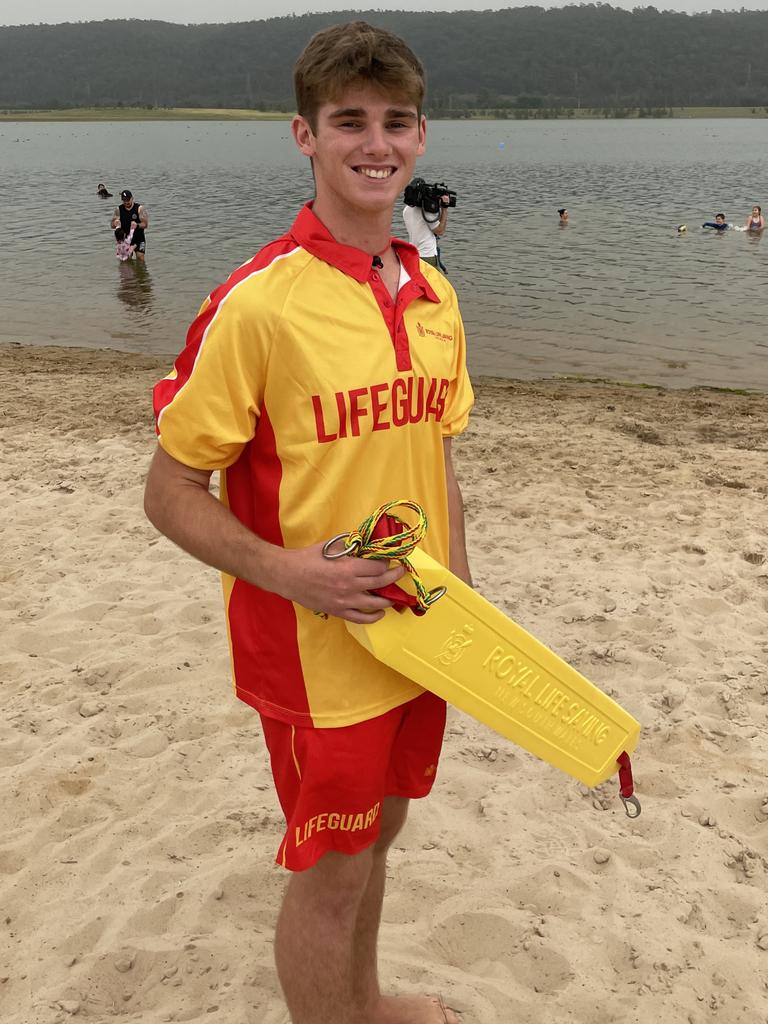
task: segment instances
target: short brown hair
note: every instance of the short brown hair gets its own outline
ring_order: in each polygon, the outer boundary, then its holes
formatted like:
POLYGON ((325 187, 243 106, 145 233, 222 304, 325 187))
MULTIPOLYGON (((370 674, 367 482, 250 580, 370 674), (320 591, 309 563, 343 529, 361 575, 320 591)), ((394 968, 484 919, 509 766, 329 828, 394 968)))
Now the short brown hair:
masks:
POLYGON ((332 26, 315 34, 301 53, 294 67, 294 85, 298 113, 307 119, 314 130, 316 114, 321 104, 338 98, 350 85, 364 82, 413 103, 421 115, 425 89, 425 73, 421 62, 399 36, 361 21, 332 26))

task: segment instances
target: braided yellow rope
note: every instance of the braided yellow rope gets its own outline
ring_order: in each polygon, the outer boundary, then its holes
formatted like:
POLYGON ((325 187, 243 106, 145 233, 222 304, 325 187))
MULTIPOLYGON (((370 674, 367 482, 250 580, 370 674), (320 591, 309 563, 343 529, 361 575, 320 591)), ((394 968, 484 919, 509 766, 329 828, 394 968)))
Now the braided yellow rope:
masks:
POLYGON ((410 575, 414 584, 418 606, 425 612, 446 591, 441 587, 428 591, 417 572, 407 557, 424 537, 428 524, 426 513, 420 505, 410 500, 400 499, 382 505, 363 521, 357 530, 349 533, 347 543, 356 556, 370 559, 398 561, 410 575), (387 514, 404 528, 399 532, 390 536, 378 538, 372 536, 378 522, 387 514), (416 513, 418 522, 412 527, 392 510, 397 508, 407 508, 416 513))

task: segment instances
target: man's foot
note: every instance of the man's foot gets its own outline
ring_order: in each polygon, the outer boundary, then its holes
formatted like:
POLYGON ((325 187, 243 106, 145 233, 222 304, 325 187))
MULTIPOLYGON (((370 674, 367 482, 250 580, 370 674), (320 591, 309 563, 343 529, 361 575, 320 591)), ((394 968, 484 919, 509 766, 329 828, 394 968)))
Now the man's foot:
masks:
POLYGON ((385 996, 381 997, 376 1013, 371 1024, 460 1024, 459 1018, 453 1010, 446 1006, 440 996, 385 996))

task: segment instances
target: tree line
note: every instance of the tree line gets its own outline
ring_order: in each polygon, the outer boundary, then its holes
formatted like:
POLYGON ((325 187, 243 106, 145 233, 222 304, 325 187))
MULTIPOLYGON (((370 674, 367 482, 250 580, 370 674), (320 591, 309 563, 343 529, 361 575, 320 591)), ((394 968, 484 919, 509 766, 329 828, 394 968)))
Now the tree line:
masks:
MULTIPOLYGON (((347 14, 402 34, 424 61, 428 77, 427 112, 460 116, 463 111, 482 109, 514 117, 518 111, 595 109, 665 111, 678 106, 734 106, 765 107, 768 103, 768 11, 712 12, 692 15, 646 7, 628 11, 600 3, 545 10, 534 6, 493 12, 417 13, 374 11, 347 14)), ((238 24, 178 25, 155 21, 129 20, 0 27, 0 109, 15 110, 103 106, 218 107, 292 111, 292 64, 305 43, 317 31, 340 20, 339 12, 275 18, 238 24)))

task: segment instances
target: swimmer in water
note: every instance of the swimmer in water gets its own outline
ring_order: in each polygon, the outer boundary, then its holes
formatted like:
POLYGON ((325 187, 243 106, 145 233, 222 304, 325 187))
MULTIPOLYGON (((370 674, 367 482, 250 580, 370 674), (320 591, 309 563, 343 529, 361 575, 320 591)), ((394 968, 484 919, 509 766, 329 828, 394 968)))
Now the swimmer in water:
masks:
POLYGON ((97 194, 101 197, 112 197, 112 192, 111 194, 103 183, 99 183, 97 187, 97 194))
POLYGON ((721 213, 715 215, 715 222, 706 222, 701 226, 704 228, 710 228, 720 232, 728 230, 730 226, 726 221, 725 214, 721 213))
POLYGON ((557 210, 559 217, 559 222, 562 226, 568 224, 569 220, 569 214, 567 208, 561 208, 557 210))
POLYGON ((763 216, 759 204, 752 207, 752 211, 746 222, 746 228, 751 231, 762 231, 765 226, 765 220, 763 216))

